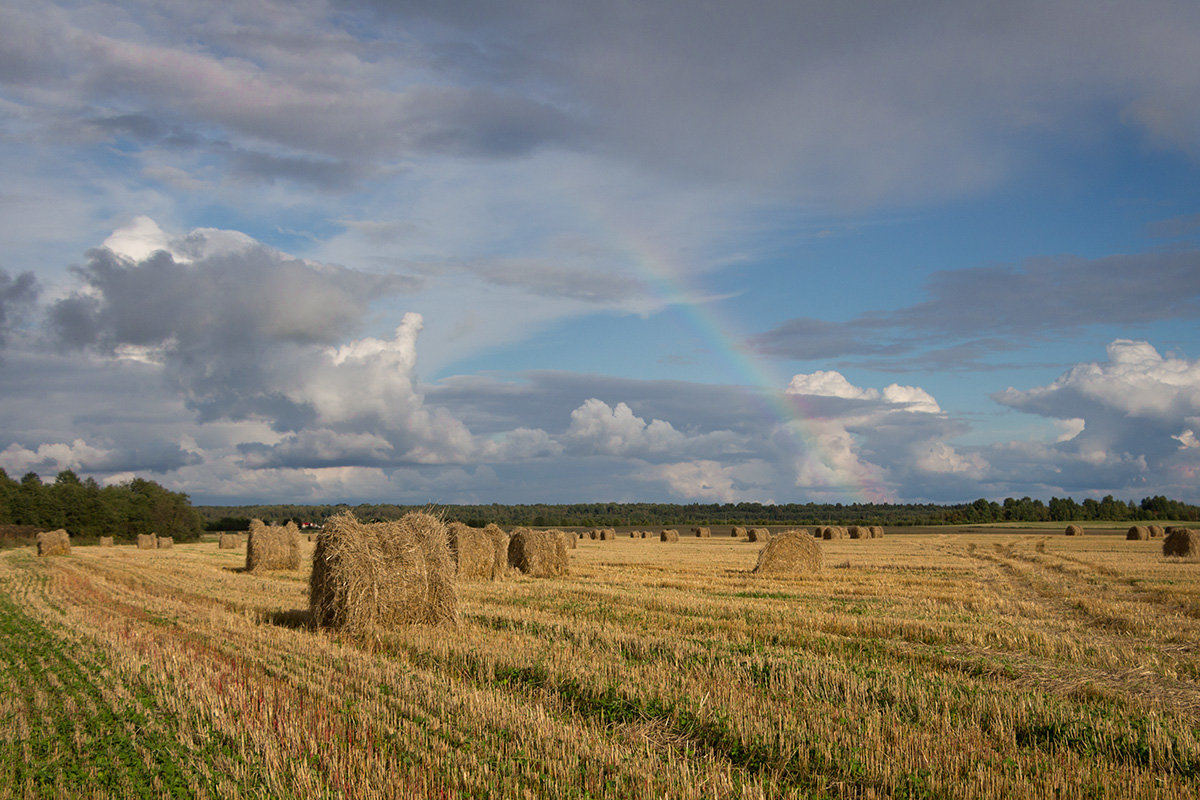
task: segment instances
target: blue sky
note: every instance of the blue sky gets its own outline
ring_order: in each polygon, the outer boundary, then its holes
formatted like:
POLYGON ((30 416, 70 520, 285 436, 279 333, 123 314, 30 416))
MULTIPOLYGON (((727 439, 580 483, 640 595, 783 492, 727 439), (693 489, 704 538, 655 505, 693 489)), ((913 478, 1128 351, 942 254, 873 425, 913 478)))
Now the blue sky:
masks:
POLYGON ((381 2, 32 2, 0 7, 0 466, 13 476, 71 469, 114 483, 141 474, 207 502, 960 501, 1013 495, 1200 499, 1200 11, 1193 2, 783 3, 381 2))

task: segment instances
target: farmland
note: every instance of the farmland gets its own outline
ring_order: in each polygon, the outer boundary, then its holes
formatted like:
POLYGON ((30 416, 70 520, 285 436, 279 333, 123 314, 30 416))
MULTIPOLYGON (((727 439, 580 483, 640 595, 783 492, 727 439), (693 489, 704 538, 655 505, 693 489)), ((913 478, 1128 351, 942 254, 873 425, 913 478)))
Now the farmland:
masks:
POLYGON ((307 625, 308 542, 300 572, 245 573, 243 550, 220 550, 212 540, 162 549, 75 547, 70 556, 38 559, 28 547, 0 553, 0 796, 713 798, 838 797, 1195 797, 1200 791, 1200 564, 1163 560, 1160 541, 1125 541, 1122 532, 1066 538, 1059 531, 917 532, 877 539, 823 542, 825 569, 812 577, 760 578, 749 574, 760 546, 729 538, 721 528, 712 539, 581 541, 567 577, 460 583, 457 627, 414 626, 361 637, 314 630, 307 625))

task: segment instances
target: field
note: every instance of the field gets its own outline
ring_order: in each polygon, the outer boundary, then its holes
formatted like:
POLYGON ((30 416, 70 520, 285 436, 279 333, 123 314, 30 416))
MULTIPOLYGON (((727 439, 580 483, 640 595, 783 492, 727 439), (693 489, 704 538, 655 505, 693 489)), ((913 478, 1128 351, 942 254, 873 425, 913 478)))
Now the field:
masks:
POLYGON ((37 559, 29 548, 0 553, 0 797, 259 797, 452 798, 1099 797, 1194 798, 1200 795, 1200 564, 1163 560, 1160 541, 1126 541, 1116 532, 1077 538, 1027 531, 892 534, 883 539, 824 542, 826 569, 813 577, 762 580, 749 574, 760 546, 725 538, 719 528, 712 539, 582 541, 566 578, 459 584, 460 622, 456 628, 416 627, 358 639, 307 628, 307 573, 243 573, 244 550, 219 550, 213 541, 166 549, 76 547, 69 557, 37 559))

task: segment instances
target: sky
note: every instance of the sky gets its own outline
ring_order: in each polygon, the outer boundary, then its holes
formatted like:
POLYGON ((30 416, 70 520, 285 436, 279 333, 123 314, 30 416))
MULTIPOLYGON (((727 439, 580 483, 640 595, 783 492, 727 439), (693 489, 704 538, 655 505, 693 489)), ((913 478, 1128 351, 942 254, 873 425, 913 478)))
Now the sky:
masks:
POLYGON ((1191 0, 985 2, 678 2, 290 0, 0 3, 0 466, 12 477, 70 469, 109 485, 144 476, 202 503, 955 502, 1011 497, 1166 497, 1200 503, 1200 5, 1191 0))

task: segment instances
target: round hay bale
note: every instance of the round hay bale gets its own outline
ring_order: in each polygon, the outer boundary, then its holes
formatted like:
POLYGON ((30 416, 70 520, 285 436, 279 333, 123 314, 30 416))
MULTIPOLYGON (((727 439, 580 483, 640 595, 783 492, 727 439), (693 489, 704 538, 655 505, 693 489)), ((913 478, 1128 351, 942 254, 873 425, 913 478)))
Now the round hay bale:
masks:
POLYGON ((649 532, 644 530, 641 533, 640 538, 648 538, 649 534, 649 532))
POLYGON ((236 533, 221 533, 218 542, 218 549, 239 549, 242 544, 242 537, 236 533))
POLYGON ((1160 538, 1164 536, 1164 530, 1162 526, 1152 524, 1148 526, 1151 538, 1160 538))
POLYGON ((36 537, 36 548, 38 557, 61 555, 69 555, 71 551, 70 538, 65 528, 52 531, 40 531, 36 537))
POLYGON ((748 530, 747 537, 749 542, 765 542, 770 540, 771 536, 770 531, 765 528, 753 528, 748 530))
POLYGON ((589 538, 592 540, 597 540, 599 537, 599 532, 596 530, 590 530, 589 533, 589 538))
POLYGON ((560 531, 544 531, 519 528, 512 532, 508 548, 508 564, 523 573, 535 577, 548 577, 566 575, 568 570, 568 555, 565 535, 560 531))
POLYGON ((578 545, 578 534, 575 532, 567 532, 565 535, 568 549, 577 549, 578 545))
POLYGON ((471 527, 463 523, 455 521, 447 526, 448 541, 456 569, 456 577, 461 580, 491 580, 494 576, 494 549, 491 538, 483 529, 471 527))
POLYGON ((153 533, 148 534, 138 534, 137 539, 137 547, 140 549, 157 549, 157 536, 153 533))
POLYGON ((114 547, 114 537, 110 536, 99 536, 98 546, 103 547, 114 547))
POLYGON ((286 526, 269 526, 257 519, 251 519, 246 550, 246 570, 252 572, 267 570, 298 570, 300 565, 300 534, 295 524, 289 521, 286 526))
POLYGON ((599 539, 604 541, 613 540, 616 538, 616 533, 614 529, 601 529, 599 533, 599 539))
POLYGON ((865 526, 849 526, 848 533, 850 539, 859 539, 870 538, 870 532, 865 526))
POLYGON ((1084 536, 1084 530, 1080 525, 1071 524, 1066 526, 1065 533, 1066 536, 1084 536))
POLYGON ((677 530, 671 529, 665 529, 660 532, 660 541, 665 542, 679 542, 679 535, 677 530))
POLYGON ((884 528, 881 526, 872 526, 870 529, 872 533, 872 538, 883 538, 885 534, 884 528))
POLYGON ((1179 527, 1168 528, 1163 544, 1163 556, 1168 557, 1175 557, 1193 560, 1200 559, 1200 531, 1179 527))
POLYGON ((495 523, 489 523, 483 529, 491 541, 493 556, 493 579, 499 579, 508 574, 508 557, 509 535, 495 523))
POLYGON ((168 549, 173 548, 173 536, 158 536, 156 544, 157 549, 168 549))
POLYGON ((457 599, 454 582, 455 565, 446 528, 434 515, 412 511, 397 521, 363 524, 348 512, 331 517, 319 535, 314 553, 310 587, 310 619, 320 626, 357 631, 408 624, 454 623, 457 618, 457 599))
POLYGON ((1126 536, 1126 540, 1148 540, 1150 537, 1150 532, 1148 526, 1131 526, 1128 530, 1126 536))
POLYGON ((745 528, 735 526, 731 528, 730 534, 731 538, 739 538, 745 535, 745 528))
POLYGON ((819 544, 807 531, 800 529, 785 531, 772 537, 761 550, 753 574, 765 575, 811 574, 820 571, 823 564, 823 555, 819 544))
POLYGON ((696 538, 711 538, 711 529, 708 527, 696 527, 691 529, 693 534, 696 538))

